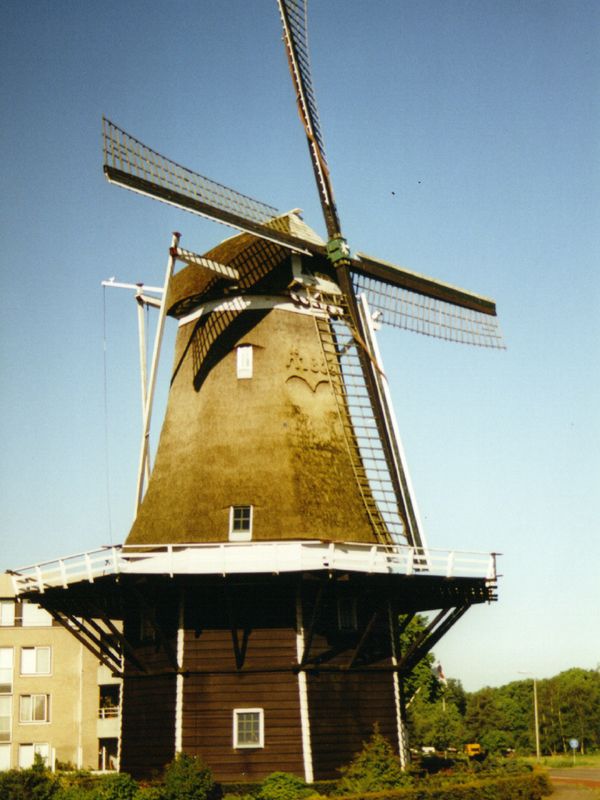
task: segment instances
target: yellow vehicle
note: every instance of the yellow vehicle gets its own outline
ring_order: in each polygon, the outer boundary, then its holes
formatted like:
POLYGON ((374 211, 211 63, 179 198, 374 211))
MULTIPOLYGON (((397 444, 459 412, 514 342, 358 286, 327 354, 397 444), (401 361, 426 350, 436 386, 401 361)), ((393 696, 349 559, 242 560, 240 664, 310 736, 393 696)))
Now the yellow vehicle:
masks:
POLYGON ((480 743, 469 743, 465 745, 465 751, 466 755, 470 758, 474 758, 482 754, 482 749, 480 743))

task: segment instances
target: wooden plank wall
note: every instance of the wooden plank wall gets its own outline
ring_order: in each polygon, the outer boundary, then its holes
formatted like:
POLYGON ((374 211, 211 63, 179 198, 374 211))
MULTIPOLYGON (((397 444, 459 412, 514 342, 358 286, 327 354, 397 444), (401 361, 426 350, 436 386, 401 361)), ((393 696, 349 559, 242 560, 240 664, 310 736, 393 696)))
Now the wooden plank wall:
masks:
MULTIPOLYGON (((127 661, 123 684, 121 770, 129 773, 136 778, 144 778, 162 770, 175 757, 175 733, 176 677, 165 651, 158 643, 155 636, 141 637, 141 613, 139 603, 133 598, 128 605, 128 610, 124 620, 124 630, 127 640, 135 646, 136 655, 149 672, 163 673, 156 675, 145 675, 127 661)), ((176 593, 160 591, 161 600, 156 618, 172 646, 176 650, 178 610, 178 599, 176 593)))
POLYGON ((187 599, 184 666, 191 673, 184 678, 183 750, 201 756, 211 767, 217 779, 223 781, 258 780, 278 769, 304 775, 299 701, 298 678, 291 670, 296 663, 295 593, 288 588, 282 593, 274 582, 268 587, 232 587, 226 598, 214 592, 210 595, 199 593, 187 599), (237 708, 264 708, 265 747, 256 749, 233 749, 233 710, 237 708), (226 619, 235 620, 240 650, 245 651, 243 666, 237 671, 231 630, 226 619), (194 671, 211 670, 214 674, 194 674, 194 671), (269 672, 278 666, 290 671, 269 672))
POLYGON ((319 675, 309 675, 308 685, 314 774, 316 780, 339 778, 339 767, 349 763, 372 733, 374 724, 378 723, 380 731, 390 742, 397 752, 396 720, 392 677, 390 673, 372 674, 359 674, 323 673, 319 675))

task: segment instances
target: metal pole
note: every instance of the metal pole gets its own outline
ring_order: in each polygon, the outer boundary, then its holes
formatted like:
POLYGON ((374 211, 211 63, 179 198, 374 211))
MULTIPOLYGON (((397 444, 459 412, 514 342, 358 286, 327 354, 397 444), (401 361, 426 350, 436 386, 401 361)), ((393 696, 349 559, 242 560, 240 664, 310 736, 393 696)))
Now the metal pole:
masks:
POLYGON ((144 417, 136 493, 136 514, 141 503, 144 489, 144 476, 149 449, 149 435, 151 416, 156 383, 157 371, 166 313, 166 304, 169 285, 176 261, 175 253, 181 237, 180 233, 174 232, 172 237, 159 313, 155 338, 146 405, 144 412, 144 417))

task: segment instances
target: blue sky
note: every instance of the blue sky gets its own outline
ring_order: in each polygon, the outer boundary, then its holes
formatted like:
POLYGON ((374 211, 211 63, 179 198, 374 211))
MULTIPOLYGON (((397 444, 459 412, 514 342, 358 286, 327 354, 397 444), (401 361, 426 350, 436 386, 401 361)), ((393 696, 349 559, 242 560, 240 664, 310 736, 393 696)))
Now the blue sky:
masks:
MULTIPOLYGON (((468 690, 516 679, 522 669, 543 677, 575 665, 590 668, 600 664, 599 497, 600 473, 599 276, 600 6, 594 2, 450 0, 349 2, 333 1, 308 7, 314 81, 339 210, 350 246, 495 298, 508 346, 506 353, 467 348, 396 331, 382 333, 381 342, 399 423, 429 543, 433 547, 502 552, 499 603, 472 609, 435 649, 448 675, 461 679, 468 690)), ((108 277, 153 284, 162 281, 171 231, 181 229, 184 246, 201 253, 229 234, 227 229, 105 184, 101 169, 100 121, 102 113, 151 146, 195 170, 285 210, 300 205, 308 222, 322 232, 320 211, 286 66, 275 0, 204 2, 92 2, 7 0, 1 7, 0 77, 2 170, 0 267, 2 275, 0 436, 0 569, 123 541, 131 522, 140 421, 135 305, 127 293, 114 290, 104 295, 99 282, 108 277)))

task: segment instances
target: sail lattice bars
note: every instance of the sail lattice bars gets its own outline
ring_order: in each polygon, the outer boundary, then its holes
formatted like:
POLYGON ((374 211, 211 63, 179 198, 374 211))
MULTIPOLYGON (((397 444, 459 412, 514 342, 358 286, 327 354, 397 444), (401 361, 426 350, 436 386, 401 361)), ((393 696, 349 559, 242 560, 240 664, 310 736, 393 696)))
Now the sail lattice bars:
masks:
POLYGON ((505 350, 505 346, 497 317, 484 312, 422 293, 418 291, 387 283, 379 279, 352 271, 353 284, 356 292, 365 294, 371 311, 383 314, 380 322, 399 328, 453 342, 505 350))
POLYGON ((211 206, 232 212, 251 221, 263 223, 279 214, 276 208, 235 191, 178 164, 150 148, 107 119, 103 117, 103 132, 104 166, 108 178, 120 176, 128 188, 135 188, 125 178, 136 178, 175 193, 201 201, 211 206))

